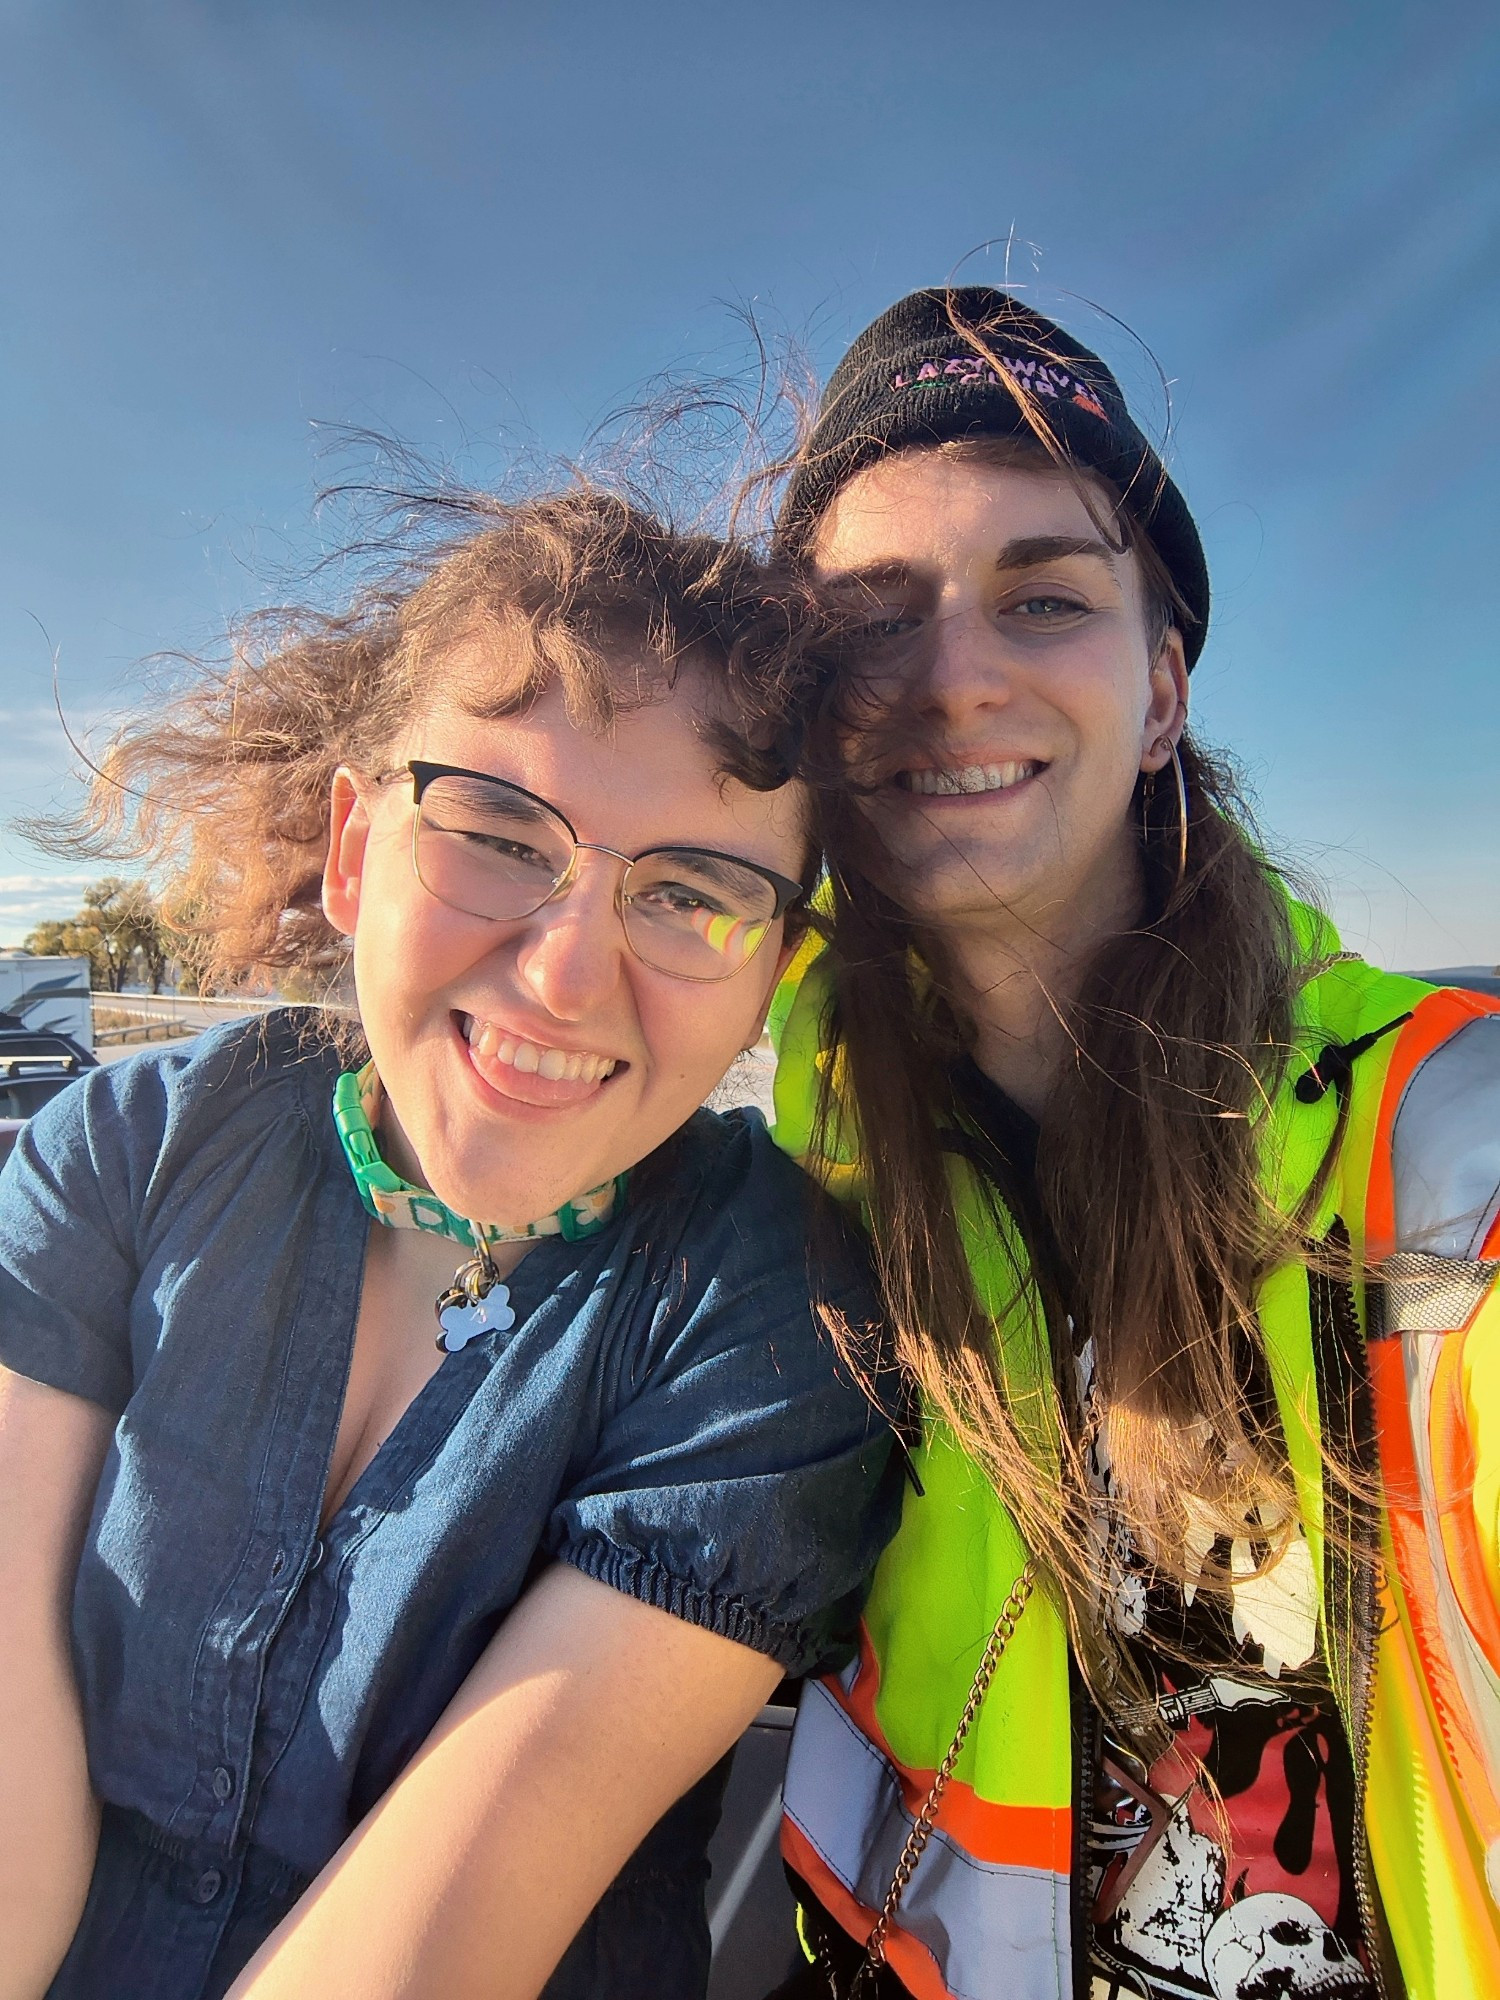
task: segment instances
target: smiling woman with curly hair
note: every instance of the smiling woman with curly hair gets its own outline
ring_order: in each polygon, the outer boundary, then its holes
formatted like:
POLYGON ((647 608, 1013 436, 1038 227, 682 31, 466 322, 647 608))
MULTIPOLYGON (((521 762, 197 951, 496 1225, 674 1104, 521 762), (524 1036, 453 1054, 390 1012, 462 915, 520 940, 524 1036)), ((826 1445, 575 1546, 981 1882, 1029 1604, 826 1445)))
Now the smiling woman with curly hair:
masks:
POLYGON ((728 1750, 781 1675, 847 1658, 858 1592, 893 1521, 888 1432, 832 1346, 874 1315, 858 1247, 834 1248, 811 1291, 802 1241, 812 1190, 755 1119, 698 1110, 739 1050, 756 1041, 818 867, 806 796, 778 749, 816 655, 802 596, 739 550, 673 531, 608 493, 586 488, 518 504, 469 502, 439 547, 338 615, 263 618, 228 665, 126 727, 102 765, 76 837, 149 856, 218 978, 265 970, 351 985, 350 1015, 289 1007, 91 1072, 31 1122, 0 1180, 0 1996, 359 2000, 702 2000, 709 1958, 702 1894, 728 1750))

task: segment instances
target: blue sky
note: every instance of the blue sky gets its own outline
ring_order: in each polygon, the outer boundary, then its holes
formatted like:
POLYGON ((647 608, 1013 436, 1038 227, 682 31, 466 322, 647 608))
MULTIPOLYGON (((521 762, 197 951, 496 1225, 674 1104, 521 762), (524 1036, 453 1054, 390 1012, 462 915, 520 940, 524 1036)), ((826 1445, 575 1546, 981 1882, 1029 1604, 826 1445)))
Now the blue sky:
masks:
MULTIPOLYGON (((197 645, 321 547, 312 508, 327 425, 367 424, 482 469, 519 449, 566 456, 664 369, 716 372, 745 361, 739 306, 803 341, 824 372, 867 318, 916 283, 1002 277, 1007 237, 1011 274, 1113 360, 1158 424, 1162 412, 1142 350, 1084 299, 1124 320, 1172 378, 1174 468, 1199 516, 1215 573, 1216 621, 1194 685, 1198 726, 1241 756, 1274 843, 1324 884, 1350 942, 1406 966, 1499 960, 1500 580, 1500 16, 1483 4, 1136 4, 896 6, 885 0, 675 4, 224 0, 0 0, 0 454, 0 798, 14 811, 65 796, 70 758, 51 706, 52 647, 69 716, 91 725, 126 698, 132 662, 162 646, 197 645)), ((0 835, 0 942, 67 908, 89 869, 48 862, 0 835)))

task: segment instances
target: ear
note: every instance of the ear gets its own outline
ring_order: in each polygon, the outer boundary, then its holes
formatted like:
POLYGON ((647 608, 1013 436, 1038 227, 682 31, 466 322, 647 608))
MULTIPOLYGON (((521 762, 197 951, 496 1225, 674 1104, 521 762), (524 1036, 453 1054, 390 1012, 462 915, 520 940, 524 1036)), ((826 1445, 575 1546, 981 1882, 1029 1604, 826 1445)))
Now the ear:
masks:
POLYGON ((1167 633, 1150 668, 1150 697, 1142 728, 1140 769, 1152 773, 1164 768, 1188 718, 1188 675, 1181 635, 1174 625, 1167 633))
POLYGON ((358 914, 364 858, 370 831, 369 813, 352 772, 342 766, 335 772, 330 795, 329 845, 323 873, 322 908, 332 927, 352 938, 358 914))

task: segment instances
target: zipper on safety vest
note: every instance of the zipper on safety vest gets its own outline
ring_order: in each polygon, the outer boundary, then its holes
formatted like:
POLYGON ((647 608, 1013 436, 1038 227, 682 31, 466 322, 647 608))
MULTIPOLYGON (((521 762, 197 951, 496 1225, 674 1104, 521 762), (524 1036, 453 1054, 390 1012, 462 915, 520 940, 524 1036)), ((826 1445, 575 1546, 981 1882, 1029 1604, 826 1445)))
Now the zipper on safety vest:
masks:
POLYGON ((1070 1649, 1069 1666, 1070 1696, 1073 1718, 1073 1822, 1071 1843, 1070 1926, 1073 1961, 1071 1985, 1076 1996, 1088 1995, 1092 1984, 1093 1916, 1086 1892, 1088 1880, 1088 1837, 1092 1820, 1100 1754, 1101 1722, 1070 1649))
POLYGON ((1392 2000, 1384 1963, 1385 1927, 1378 1913, 1365 1820, 1368 1767, 1374 1728, 1374 1689, 1377 1669, 1379 1612, 1373 1569, 1367 1567, 1360 1584, 1362 1637, 1366 1650, 1366 1669, 1356 1736, 1350 1736, 1354 1775, 1354 1824, 1353 1861, 1355 1897, 1377 2000, 1392 2000))

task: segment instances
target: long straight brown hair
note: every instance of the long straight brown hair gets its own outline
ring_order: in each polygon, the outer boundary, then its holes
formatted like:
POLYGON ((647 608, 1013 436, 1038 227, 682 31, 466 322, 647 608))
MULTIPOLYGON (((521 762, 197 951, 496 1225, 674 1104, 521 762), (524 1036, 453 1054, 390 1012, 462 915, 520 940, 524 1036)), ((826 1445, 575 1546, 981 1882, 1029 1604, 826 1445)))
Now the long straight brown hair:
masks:
MULTIPOLYGON (((942 936, 908 917, 891 891, 892 873, 840 756, 848 731, 868 723, 871 694, 855 672, 830 689, 808 739, 832 899, 828 968, 832 994, 819 1112, 822 1152, 834 1154, 834 1128, 856 1145, 875 1256, 898 1357, 928 1405, 988 1473, 1059 1598, 1094 1695, 1115 1713, 1139 1709, 1140 1674, 1101 1614, 1096 1508, 1085 1459, 1103 1447, 1124 1521, 1161 1576, 1186 1581, 1190 1549, 1216 1537, 1279 1550, 1297 1515, 1255 1307, 1263 1279, 1298 1246, 1298 1218, 1276 1214, 1262 1189, 1261 1119, 1289 1060, 1299 968, 1284 885, 1268 863, 1230 767, 1185 734, 1179 746, 1188 836, 1173 776, 1139 782, 1133 806, 1145 890, 1142 919, 1099 943, 1073 1000, 1058 1005, 1068 1044, 1041 1120, 1035 1179, 990 1153, 979 1192, 1009 1215, 1019 1252, 1006 1316, 1027 1312, 1054 1368, 1042 1410, 1021 1401, 962 1250, 951 1155, 978 1133, 960 1078, 973 1033, 969 999, 950 973, 942 936), (1077 1402, 1075 1354, 1090 1339, 1103 1436, 1085 1434, 1077 1402)), ((1149 638, 1158 647, 1181 614, 1162 564, 1130 512, 1091 478, 1091 497, 1140 566, 1149 638)), ((1055 464, 1040 444, 986 439, 924 449, 1007 464, 1055 464)))

